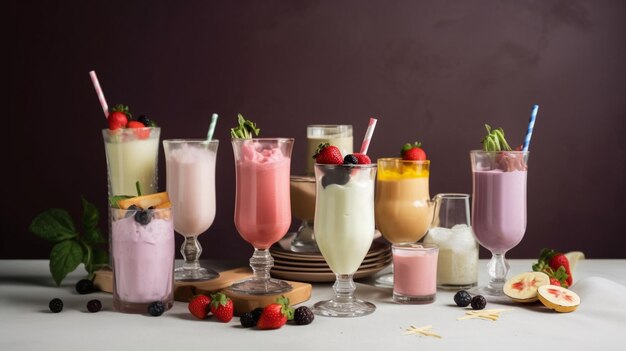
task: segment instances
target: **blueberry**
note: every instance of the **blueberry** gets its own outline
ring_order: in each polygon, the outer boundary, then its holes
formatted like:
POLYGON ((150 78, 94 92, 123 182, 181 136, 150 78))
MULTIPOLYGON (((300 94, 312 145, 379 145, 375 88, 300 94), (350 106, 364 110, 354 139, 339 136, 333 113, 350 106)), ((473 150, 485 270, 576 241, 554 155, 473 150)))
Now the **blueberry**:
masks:
POLYGON ((125 213, 125 217, 129 217, 135 214, 135 211, 141 211, 142 209, 138 206, 133 204, 128 207, 126 212, 125 213))
POLYGON ((309 308, 305 306, 302 306, 295 309, 294 314, 294 322, 298 325, 307 325, 311 323, 314 319, 314 315, 313 313, 309 308))
POLYGON ((150 127, 155 127, 157 126, 156 123, 144 115, 142 115, 137 118, 137 122, 138 121, 145 125, 143 126, 150 127))
POLYGON ((148 313, 153 316, 159 316, 163 314, 165 310, 165 305, 160 301, 157 301, 150 303, 148 307, 148 313))
POLYGON ((466 291, 462 290, 457 292, 454 296, 454 300, 458 307, 464 307, 468 306, 471 302, 472 298, 470 294, 466 291))
POLYGON ((325 174, 322 178, 322 185, 324 188, 332 184, 345 185, 350 179, 351 167, 344 167, 338 166, 333 168, 327 169, 325 174))
POLYGON ((481 310, 485 308, 486 306, 486 300, 483 296, 480 295, 474 296, 471 301, 471 305, 472 309, 477 310, 481 310))
POLYGON ((101 310, 102 309, 102 305, 101 301, 100 301, 96 299, 88 301, 87 306, 87 310, 92 313, 95 313, 101 310))
POLYGON ((92 281, 88 279, 82 279, 77 282, 75 287, 76 291, 80 294, 86 294, 90 293, 94 291, 94 286, 92 281))
POLYGON ((248 328, 256 326, 257 322, 257 319, 256 321, 252 312, 245 312, 247 313, 243 313, 240 317, 240 322, 242 327, 244 328, 248 328))
POLYGON ((134 216, 135 221, 136 221, 142 225, 147 225, 152 219, 152 211, 144 210, 140 211, 137 211, 134 216))
POLYGON ((343 164, 358 164, 358 158, 355 156, 351 154, 349 154, 344 157, 343 164))
POLYGON ((62 311, 63 307, 63 303, 61 299, 57 298, 53 298, 49 303, 49 307, 50 311, 54 313, 58 313, 62 311))

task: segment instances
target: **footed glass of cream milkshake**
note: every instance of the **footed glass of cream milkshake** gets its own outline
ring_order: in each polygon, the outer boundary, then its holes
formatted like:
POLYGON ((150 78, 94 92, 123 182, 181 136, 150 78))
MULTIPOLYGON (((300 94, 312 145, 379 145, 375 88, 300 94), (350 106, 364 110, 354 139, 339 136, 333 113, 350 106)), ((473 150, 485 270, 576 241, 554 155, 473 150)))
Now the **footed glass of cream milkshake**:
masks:
POLYGON ((232 143, 235 157, 236 177, 236 195, 234 219, 236 227, 242 238, 254 246, 254 253, 250 261, 250 265, 253 271, 253 277, 235 283, 228 288, 232 291, 246 294, 257 295, 275 294, 289 291, 293 288, 288 283, 270 277, 270 270, 274 261, 269 251, 270 246, 280 240, 287 232, 291 223, 290 188, 290 173, 291 155, 294 139, 288 138, 261 138, 241 139, 233 138, 232 143))
MULTIPOLYGON (((383 158, 378 160, 378 170, 376 186, 375 207, 376 224, 384 238, 393 244, 407 244, 416 242, 426 235, 429 226, 432 220, 433 212, 433 203, 430 199, 429 190, 429 179, 430 161, 406 160, 399 158, 383 158)), ((392 288, 394 276, 391 272, 377 278, 376 284, 392 288)))
POLYGON ((107 129, 102 130, 104 140, 107 163, 109 196, 118 195, 127 195, 132 196, 137 195, 136 185, 139 181, 143 195, 157 192, 157 168, 159 144, 160 128, 156 127, 146 127, 144 128, 121 128, 113 130, 107 129))
POLYGON ((359 300, 354 297, 355 285, 353 281, 353 277, 366 255, 372 243, 375 231, 374 210, 374 190, 376 171, 376 164, 350 165, 316 164, 315 169, 317 197, 315 208, 315 236, 319 249, 329 266, 336 276, 336 281, 333 287, 335 294, 333 299, 319 302, 314 305, 314 313, 321 315, 335 317, 354 317, 366 315, 375 311, 376 307, 372 303, 359 300))
POLYGON ((202 281, 217 278, 220 274, 210 268, 200 267, 199 258, 203 250, 197 238, 208 229, 213 223, 216 211, 215 188, 215 178, 216 156, 218 145, 218 140, 195 140, 175 139, 163 141, 166 163, 167 192, 173 205, 174 221, 174 229, 185 238, 184 242, 180 250, 184 260, 183 265, 175 269, 175 279, 179 281, 202 281))
POLYGON ((503 288, 509 268, 505 258, 506 252, 517 245, 522 239, 525 233, 527 221, 526 213, 527 167, 529 151, 481 151, 475 150, 470 152, 473 180, 472 213, 472 227, 477 240, 481 245, 491 251, 492 257, 488 265, 489 279, 488 285, 478 290, 489 299, 503 296, 503 288))
POLYGON ((134 206, 127 209, 115 208, 110 208, 110 216, 112 232, 110 240, 111 256, 111 264, 113 272, 113 306, 116 311, 128 313, 146 313, 150 303, 159 301, 163 303, 167 310, 173 305, 173 296, 174 242, 173 221, 170 207, 143 210, 138 207, 134 206))

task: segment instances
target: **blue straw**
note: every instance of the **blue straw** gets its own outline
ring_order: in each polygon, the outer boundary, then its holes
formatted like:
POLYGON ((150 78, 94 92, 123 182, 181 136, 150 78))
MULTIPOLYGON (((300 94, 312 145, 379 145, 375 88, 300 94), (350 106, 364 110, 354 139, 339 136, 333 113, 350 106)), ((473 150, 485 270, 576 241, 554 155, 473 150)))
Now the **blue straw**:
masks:
POLYGON ((537 116, 539 106, 535 104, 532 108, 531 115, 526 135, 524 141, 523 147, 522 151, 528 151, 536 118, 537 116))
POLYGON ((207 140, 210 141, 212 140, 218 116, 216 113, 213 113, 212 115, 212 119, 210 125, 207 135, 207 140))

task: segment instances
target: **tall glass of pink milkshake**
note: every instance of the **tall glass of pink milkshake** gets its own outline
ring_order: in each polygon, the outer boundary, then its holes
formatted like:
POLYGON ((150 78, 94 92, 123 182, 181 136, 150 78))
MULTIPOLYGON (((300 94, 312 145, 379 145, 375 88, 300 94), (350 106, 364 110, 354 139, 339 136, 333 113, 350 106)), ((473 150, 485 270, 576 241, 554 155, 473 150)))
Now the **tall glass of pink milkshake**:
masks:
POLYGON ((481 151, 475 150, 470 152, 473 179, 472 214, 473 228, 476 238, 481 245, 491 251, 492 257, 488 265, 488 270, 490 279, 487 286, 478 289, 481 294, 493 297, 503 296, 502 288, 505 282, 509 267, 505 257, 506 252, 516 246, 522 239, 525 233, 527 220, 526 211, 527 166, 529 151, 481 151))
POLYGON ((294 139, 288 138, 254 138, 252 139, 233 139, 232 143, 235 157, 236 175, 236 198, 234 219, 236 227, 242 238, 254 246, 254 253, 250 261, 250 265, 253 271, 253 277, 233 284, 229 289, 236 292, 255 295, 275 294, 289 291, 293 288, 288 283, 270 277, 270 270, 273 265, 273 259, 269 251, 270 246, 280 240, 287 232, 291 223, 290 186, 290 167, 291 155, 294 139))
POLYGON ((208 229, 213 223, 216 211, 215 188, 215 178, 216 156, 218 145, 218 140, 196 140, 175 139, 163 141, 166 163, 167 192, 173 205, 172 210, 174 214, 174 227, 177 232, 184 236, 185 240, 180 250, 184 260, 183 265, 175 269, 175 278, 179 281, 201 281, 213 279, 219 277, 219 273, 209 268, 200 266, 199 259, 202 249, 197 237, 208 229))

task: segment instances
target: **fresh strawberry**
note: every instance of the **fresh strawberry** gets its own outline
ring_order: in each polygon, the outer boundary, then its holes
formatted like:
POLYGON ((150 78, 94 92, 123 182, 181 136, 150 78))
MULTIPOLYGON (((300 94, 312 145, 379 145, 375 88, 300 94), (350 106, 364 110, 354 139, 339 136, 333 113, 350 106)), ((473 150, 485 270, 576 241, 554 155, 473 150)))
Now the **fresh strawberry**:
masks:
POLYGON ((424 151, 421 147, 421 142, 416 142, 413 144, 408 143, 403 146, 401 153, 402 160, 414 160, 423 161, 427 159, 426 153, 424 151))
POLYGON ((340 151, 336 146, 332 146, 328 143, 324 143, 319 145, 313 158, 315 159, 317 163, 324 164, 343 164, 343 157, 340 151))
POLYGON ((202 320, 207 318, 210 308, 211 298, 205 295, 198 295, 193 297, 188 306, 189 311, 197 318, 202 320))
POLYGON ((234 308, 233 301, 228 297, 222 293, 216 293, 211 295, 210 311, 219 321, 224 322, 229 322, 233 317, 234 312, 234 308))
POLYGON ((277 329, 281 327, 286 324, 287 320, 293 319, 294 313, 293 308, 289 307, 289 299, 283 296, 277 298, 277 302, 269 305, 265 307, 256 326, 260 329, 277 329))
POLYGON ((125 128, 129 120, 132 116, 129 111, 128 107, 120 104, 111 109, 107 119, 108 124, 110 130, 115 130, 121 128, 125 128))
POLYGON ((549 262, 550 267, 554 270, 559 270, 561 266, 567 275, 566 280, 567 287, 571 286, 573 281, 571 272, 570 267, 569 261, 566 256, 562 253, 555 253, 551 258, 549 262))
POLYGON ((146 139, 148 138, 150 134, 150 130, 149 129, 145 129, 145 125, 141 122, 134 120, 132 120, 127 123, 126 127, 129 128, 136 129, 134 132, 138 139, 146 139))
POLYGON ((533 271, 538 271, 546 273, 551 279, 554 279, 559 282, 562 287, 568 288, 572 283, 572 277, 568 260, 566 256, 553 250, 544 248, 541 252, 538 262, 532 266, 533 271))
POLYGON ((358 162, 358 164, 371 164, 371 159, 367 155, 360 153, 353 153, 353 155, 357 158, 358 162))

